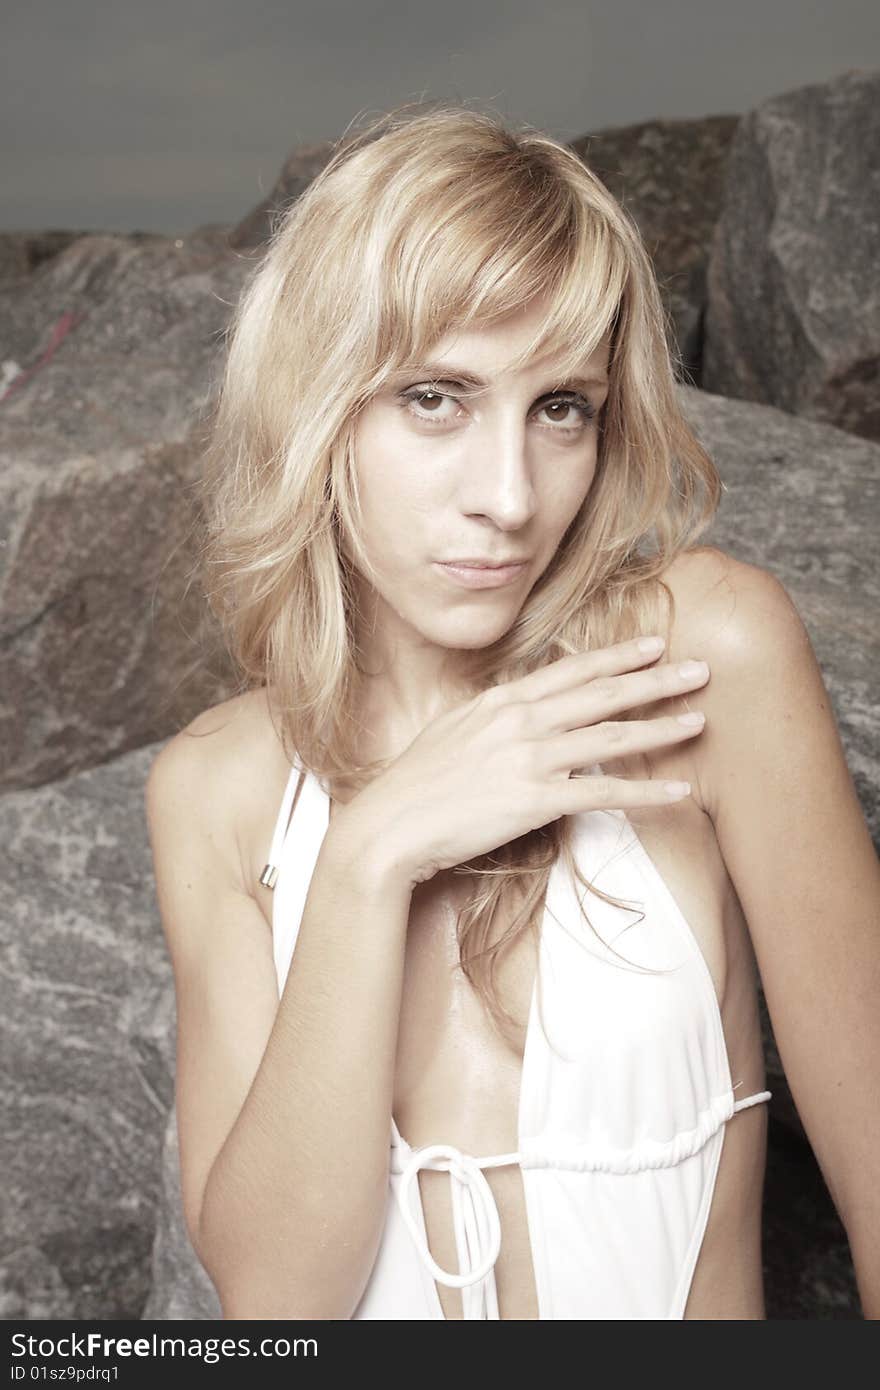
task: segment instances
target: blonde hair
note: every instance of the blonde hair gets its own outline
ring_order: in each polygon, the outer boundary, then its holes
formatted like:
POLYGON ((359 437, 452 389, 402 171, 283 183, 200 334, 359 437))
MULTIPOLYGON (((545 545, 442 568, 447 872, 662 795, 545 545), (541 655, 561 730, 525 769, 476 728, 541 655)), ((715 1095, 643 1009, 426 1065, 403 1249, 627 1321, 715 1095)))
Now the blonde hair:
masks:
MULTIPOLYGON (((252 269, 228 328, 228 352, 199 487, 205 524, 202 587, 244 688, 265 685, 280 715, 282 744, 291 762, 359 789, 388 764, 358 761, 356 598, 343 536, 367 578, 372 571, 362 541, 352 445, 355 416, 392 374, 425 357, 440 336, 516 312, 535 294, 547 295, 548 310, 537 335, 510 368, 549 348, 559 353, 562 371, 575 370, 610 335, 609 391, 600 415, 597 469, 588 495, 549 565, 503 638, 473 655, 476 689, 509 681, 563 656, 671 627, 673 599, 660 575, 709 523, 720 498, 721 480, 678 405, 669 330, 649 256, 634 222, 574 151, 530 126, 515 130, 497 117, 455 105, 396 108, 335 146, 331 159, 299 198, 275 217, 267 247, 252 269)), ((458 923, 461 967, 498 1022, 507 1017, 493 981, 497 956, 526 928, 537 927, 551 869, 558 856, 589 890, 614 903, 584 880, 572 855, 570 818, 564 817, 460 866, 478 885, 458 923), (493 926, 510 916, 510 926, 494 940, 493 926)))

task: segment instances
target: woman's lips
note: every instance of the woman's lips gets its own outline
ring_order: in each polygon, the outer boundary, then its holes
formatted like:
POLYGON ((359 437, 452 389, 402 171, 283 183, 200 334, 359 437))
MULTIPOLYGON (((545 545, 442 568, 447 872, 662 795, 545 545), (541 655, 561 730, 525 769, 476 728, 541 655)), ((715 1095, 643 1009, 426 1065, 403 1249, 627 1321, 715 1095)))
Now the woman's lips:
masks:
POLYGON ((449 564, 434 562, 436 567, 456 583, 467 588, 480 589, 500 587, 518 578, 527 567, 526 562, 519 564, 500 567, 481 567, 449 564))

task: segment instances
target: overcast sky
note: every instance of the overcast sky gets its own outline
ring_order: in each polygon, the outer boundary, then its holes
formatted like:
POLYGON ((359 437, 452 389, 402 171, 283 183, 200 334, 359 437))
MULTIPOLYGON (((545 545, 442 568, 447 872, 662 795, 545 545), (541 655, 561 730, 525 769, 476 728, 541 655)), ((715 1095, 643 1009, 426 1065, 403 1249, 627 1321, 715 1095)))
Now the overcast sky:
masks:
POLYGON ((144 229, 179 233, 204 222, 235 222, 270 189, 286 155, 298 144, 336 138, 353 122, 419 98, 452 99, 503 113, 567 139, 598 128, 656 118, 743 112, 769 96, 855 68, 880 68, 880 6, 873 0, 471 0, 176 0, 2 0, 2 50, 7 70, 0 84, 0 228, 144 229))

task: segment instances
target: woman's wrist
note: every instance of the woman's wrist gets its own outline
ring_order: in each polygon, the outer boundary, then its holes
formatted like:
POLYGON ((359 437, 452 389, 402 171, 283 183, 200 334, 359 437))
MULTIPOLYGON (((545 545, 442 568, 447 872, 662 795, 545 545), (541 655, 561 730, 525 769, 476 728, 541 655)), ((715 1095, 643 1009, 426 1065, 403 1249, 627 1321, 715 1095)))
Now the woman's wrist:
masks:
POLYGON ((322 845, 320 858, 332 867, 332 871, 344 875, 348 880, 357 882, 366 893, 411 895, 417 881, 417 868, 384 818, 367 817, 358 810, 341 807, 335 810, 322 845))

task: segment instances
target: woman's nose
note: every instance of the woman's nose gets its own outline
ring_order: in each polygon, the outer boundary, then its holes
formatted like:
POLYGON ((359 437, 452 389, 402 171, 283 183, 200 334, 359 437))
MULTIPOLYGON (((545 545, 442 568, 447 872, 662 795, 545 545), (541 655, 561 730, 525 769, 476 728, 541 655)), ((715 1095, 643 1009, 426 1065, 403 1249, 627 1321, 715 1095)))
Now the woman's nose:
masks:
POLYGON ((471 514, 482 514, 492 519, 500 528, 513 530, 524 525, 534 514, 537 499, 534 486, 533 463, 530 457, 525 423, 520 419, 512 420, 508 418, 488 422, 472 436, 472 448, 466 461, 466 476, 463 487, 465 510, 471 514))

